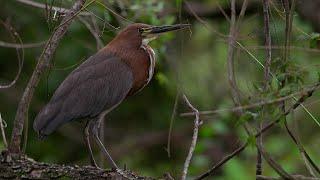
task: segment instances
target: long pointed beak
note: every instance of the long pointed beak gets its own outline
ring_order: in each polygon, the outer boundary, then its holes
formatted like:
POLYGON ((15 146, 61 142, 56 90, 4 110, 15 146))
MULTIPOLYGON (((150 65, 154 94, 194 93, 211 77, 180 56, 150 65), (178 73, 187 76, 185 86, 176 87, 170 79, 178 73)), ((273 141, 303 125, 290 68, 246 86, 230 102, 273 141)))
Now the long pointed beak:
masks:
POLYGON ((149 35, 156 35, 168 32, 173 31, 184 29, 190 27, 190 24, 178 24, 174 25, 170 25, 160 26, 155 26, 142 29, 142 34, 146 36, 149 35))

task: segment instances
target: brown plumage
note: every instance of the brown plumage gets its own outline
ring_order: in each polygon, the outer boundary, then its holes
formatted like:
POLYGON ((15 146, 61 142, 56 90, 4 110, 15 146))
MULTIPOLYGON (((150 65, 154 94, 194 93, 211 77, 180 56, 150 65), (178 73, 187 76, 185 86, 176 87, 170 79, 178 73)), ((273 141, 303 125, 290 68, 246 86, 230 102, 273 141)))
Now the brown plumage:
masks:
POLYGON ((137 23, 130 25, 118 34, 110 43, 88 59, 77 68, 69 74, 57 89, 49 102, 39 113, 36 118, 33 126, 40 136, 45 136, 50 134, 63 124, 73 120, 87 118, 92 119, 87 125, 85 133, 86 143, 90 151, 93 164, 96 165, 93 158, 89 141, 89 135, 92 133, 114 169, 117 167, 99 139, 98 135, 99 121, 96 119, 103 119, 97 117, 102 117, 120 104, 126 97, 136 93, 146 85, 152 77, 155 64, 154 51, 146 44, 150 39, 154 39, 158 34, 169 31, 181 29, 189 25, 160 26, 160 27, 137 23))
POLYGON ((146 84, 148 77, 148 70, 150 66, 149 54, 145 50, 141 48, 142 36, 138 35, 138 27, 147 27, 147 25, 141 24, 134 24, 124 30, 106 46, 88 59, 70 74, 65 79, 55 92, 49 103, 43 108, 37 116, 34 122, 34 129, 42 136, 52 133, 57 127, 74 119, 84 118, 88 117, 92 118, 97 116, 102 112, 109 109, 122 101, 128 94, 133 94, 146 84))

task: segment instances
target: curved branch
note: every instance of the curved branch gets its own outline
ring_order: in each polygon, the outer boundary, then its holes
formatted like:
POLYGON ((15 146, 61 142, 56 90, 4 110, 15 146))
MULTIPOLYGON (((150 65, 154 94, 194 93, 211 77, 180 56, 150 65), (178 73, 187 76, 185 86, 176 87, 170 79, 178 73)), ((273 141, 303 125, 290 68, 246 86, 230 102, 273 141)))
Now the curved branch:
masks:
MULTIPOLYGON (((12 87, 16 82, 18 80, 21 73, 24 61, 24 49, 20 49, 16 48, 17 57, 18 61, 18 71, 14 79, 8 84, 4 85, 0 85, 0 89, 4 89, 12 87), (20 52, 21 50, 21 54, 20 52)), ((18 32, 16 32, 16 31, 10 24, 5 22, 0 19, 0 22, 10 34, 10 35, 14 41, 17 41, 21 44, 19 45, 23 45, 23 43, 18 32)))

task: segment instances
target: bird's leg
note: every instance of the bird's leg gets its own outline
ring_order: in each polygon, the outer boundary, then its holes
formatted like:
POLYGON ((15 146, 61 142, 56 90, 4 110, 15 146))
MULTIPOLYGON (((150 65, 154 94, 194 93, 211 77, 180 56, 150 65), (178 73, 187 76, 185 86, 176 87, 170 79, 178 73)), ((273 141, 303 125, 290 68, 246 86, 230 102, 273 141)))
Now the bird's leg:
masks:
MULTIPOLYGON (((98 134, 99 126, 99 120, 94 120, 96 121, 92 121, 93 126, 90 129, 90 130, 93 134, 93 136, 95 139, 100 148, 104 154, 107 158, 107 159, 112 167, 112 169, 119 169, 117 165, 115 163, 105 147, 104 146, 100 139, 99 138, 99 132, 98 134)), ((90 124, 92 123, 90 122, 89 122, 90 124)))
POLYGON ((94 158, 93 153, 90 142, 90 134, 89 129, 90 129, 89 125, 90 127, 89 121, 91 120, 89 120, 86 125, 84 132, 84 137, 86 146, 89 151, 90 157, 91 165, 97 168, 99 168, 96 163, 94 158))

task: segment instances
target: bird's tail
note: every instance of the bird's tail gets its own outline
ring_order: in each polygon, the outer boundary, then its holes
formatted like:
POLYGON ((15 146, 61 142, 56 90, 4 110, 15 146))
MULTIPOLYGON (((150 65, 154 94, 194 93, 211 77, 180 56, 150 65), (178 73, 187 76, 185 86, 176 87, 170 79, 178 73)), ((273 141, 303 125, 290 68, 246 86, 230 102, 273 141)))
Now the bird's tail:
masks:
POLYGON ((55 129, 55 128, 50 127, 50 123, 54 121, 58 115, 61 108, 58 104, 51 104, 49 103, 39 112, 34 121, 33 126, 34 130, 38 133, 39 138, 42 139, 46 136, 52 133, 55 129))

